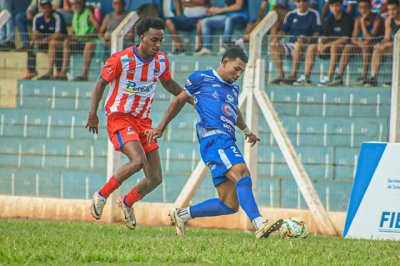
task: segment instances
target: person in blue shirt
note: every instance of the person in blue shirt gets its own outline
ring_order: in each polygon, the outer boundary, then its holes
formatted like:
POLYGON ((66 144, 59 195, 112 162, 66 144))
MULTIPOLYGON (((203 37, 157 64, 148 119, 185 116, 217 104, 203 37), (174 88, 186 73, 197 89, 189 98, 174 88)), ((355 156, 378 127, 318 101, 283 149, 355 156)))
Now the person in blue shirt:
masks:
POLYGON ((196 126, 202 160, 209 167, 219 198, 213 198, 189 207, 179 209, 175 208, 169 211, 169 215, 176 228, 177 235, 186 235, 186 222, 192 218, 226 215, 237 213, 240 206, 245 212, 256 229, 256 238, 268 237, 274 231, 278 230, 282 223, 282 219, 269 222, 262 217, 260 213, 252 191, 252 182, 249 170, 236 143, 235 126, 239 127, 244 133, 248 142, 253 146, 260 140, 247 126, 238 105, 239 86, 235 83, 245 70, 248 58, 240 47, 228 48, 222 58, 220 66, 215 70, 197 71, 190 75, 182 92, 173 99, 166 113, 158 127, 148 132, 148 142, 161 137, 169 122, 179 113, 186 101, 193 97, 196 110, 200 117, 200 121, 196 126))
POLYGON ((281 29, 277 36, 278 38, 272 38, 269 49, 272 58, 276 66, 278 73, 278 78, 277 78, 269 83, 276 85, 287 84, 293 84, 296 80, 297 73, 301 60, 301 58, 307 46, 315 42, 317 36, 319 36, 321 29, 321 23, 318 11, 309 7, 308 0, 296 0, 297 9, 288 12, 285 18, 281 29), (284 56, 292 56, 292 63, 291 72, 287 78, 285 78, 285 74, 283 69, 282 58, 284 56), (290 38, 288 42, 282 42, 278 39, 285 34, 290 35, 290 38))

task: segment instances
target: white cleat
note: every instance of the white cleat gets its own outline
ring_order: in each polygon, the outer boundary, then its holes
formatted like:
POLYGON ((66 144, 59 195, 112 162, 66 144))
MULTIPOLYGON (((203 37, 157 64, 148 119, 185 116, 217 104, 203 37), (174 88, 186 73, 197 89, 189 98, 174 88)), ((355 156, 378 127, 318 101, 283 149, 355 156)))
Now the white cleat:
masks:
POLYGON ((136 220, 135 218, 133 206, 130 207, 125 205, 124 201, 123 200, 123 196, 119 197, 117 201, 118 205, 122 208, 124 216, 125 223, 127 227, 131 230, 134 230, 136 227, 136 220))
POLYGON ((93 197, 91 209, 91 213, 93 217, 97 220, 99 220, 101 217, 107 199, 104 197, 100 195, 98 191, 96 191, 93 195, 93 197))
POLYGON ((182 218, 180 218, 178 214, 179 210, 178 208, 172 208, 174 209, 170 209, 169 214, 171 221, 175 226, 176 230, 176 235, 180 236, 184 236, 186 233, 186 222, 183 221, 182 218))
POLYGON ((267 238, 273 232, 279 230, 283 222, 283 219, 279 219, 273 222, 269 222, 267 221, 262 223, 262 224, 258 229, 256 232, 256 238, 258 239, 263 238, 267 238))

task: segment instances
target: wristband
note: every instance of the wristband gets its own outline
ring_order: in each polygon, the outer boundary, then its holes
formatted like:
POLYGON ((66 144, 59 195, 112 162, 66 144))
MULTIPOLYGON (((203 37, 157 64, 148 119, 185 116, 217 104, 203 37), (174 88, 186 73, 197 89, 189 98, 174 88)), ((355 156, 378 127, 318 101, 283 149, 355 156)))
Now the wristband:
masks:
POLYGON ((242 131, 245 135, 249 135, 253 133, 251 131, 247 126, 243 129, 241 129, 242 131))

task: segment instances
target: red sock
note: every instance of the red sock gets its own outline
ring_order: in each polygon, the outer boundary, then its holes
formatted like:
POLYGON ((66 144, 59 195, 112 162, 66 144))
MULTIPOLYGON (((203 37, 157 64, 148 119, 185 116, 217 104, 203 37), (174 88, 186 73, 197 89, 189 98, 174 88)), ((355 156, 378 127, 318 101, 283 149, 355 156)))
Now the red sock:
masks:
POLYGON ((116 180, 114 176, 112 176, 109 180, 103 187, 99 192, 103 197, 108 198, 110 194, 121 186, 121 183, 116 180))
POLYGON ((124 200, 126 206, 132 206, 133 204, 134 203, 142 199, 144 196, 139 193, 136 188, 135 186, 129 193, 125 195, 124 200))

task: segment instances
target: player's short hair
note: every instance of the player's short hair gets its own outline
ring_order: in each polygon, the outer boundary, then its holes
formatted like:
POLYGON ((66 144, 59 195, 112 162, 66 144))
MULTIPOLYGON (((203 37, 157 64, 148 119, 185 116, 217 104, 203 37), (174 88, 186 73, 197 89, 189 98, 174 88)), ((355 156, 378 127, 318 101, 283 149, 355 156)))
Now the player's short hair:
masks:
POLYGON ((248 61, 248 57, 242 49, 238 47, 233 47, 228 49, 227 49, 223 56, 221 60, 222 61, 226 58, 233 60, 235 60, 237 57, 245 63, 249 62, 248 61))
POLYGON ((397 0, 388 0, 387 3, 387 5, 396 5, 398 8, 400 6, 400 2, 397 0))
POLYGON ((138 21, 136 25, 136 32, 138 36, 140 36, 146 32, 151 28, 162 30, 166 29, 165 28, 164 22, 161 19, 153 17, 149 17, 151 18, 144 18, 138 21))
POLYGON ((363 2, 367 3, 370 7, 371 5, 371 4, 370 0, 359 0, 358 5, 363 2))
POLYGON ((343 4, 343 0, 329 0, 329 5, 332 5, 338 3, 343 4))

